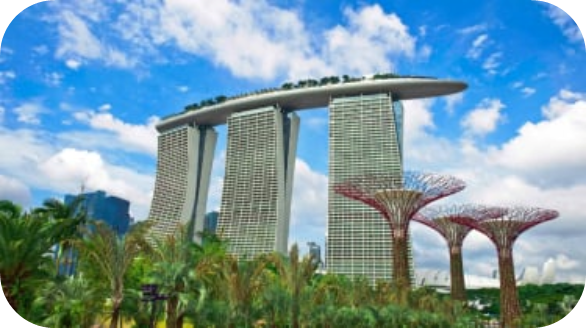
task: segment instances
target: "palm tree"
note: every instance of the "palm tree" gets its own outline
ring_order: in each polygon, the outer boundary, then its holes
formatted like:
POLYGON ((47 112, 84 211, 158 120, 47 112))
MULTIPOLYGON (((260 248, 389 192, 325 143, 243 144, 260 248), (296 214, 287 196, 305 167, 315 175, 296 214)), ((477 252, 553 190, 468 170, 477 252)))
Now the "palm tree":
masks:
POLYGON ((0 211, 0 278, 5 296, 13 309, 19 312, 19 296, 26 295, 27 291, 34 290, 38 284, 50 276, 50 267, 51 259, 47 256, 56 240, 58 226, 44 220, 42 216, 36 214, 20 213, 18 206, 4 202, 0 211), (10 208, 18 210, 5 210, 10 208))
POLYGON ((313 260, 310 256, 306 256, 302 259, 300 259, 298 246, 294 244, 291 249, 288 258, 285 258, 278 253, 271 254, 269 259, 276 267, 281 278, 284 282, 287 290, 291 296, 291 323, 293 328, 299 328, 300 298, 302 291, 309 283, 316 269, 316 266, 313 260))
POLYGON ((55 257, 55 263, 58 274, 73 275, 77 262, 77 253, 72 244, 73 240, 82 238, 82 234, 83 228, 87 222, 87 217, 86 212, 83 208, 84 196, 78 196, 71 203, 67 204, 54 198, 44 200, 42 207, 35 209, 33 212, 46 214, 47 219, 60 222, 62 226, 60 230, 59 243, 57 246, 57 251, 55 257), (61 265, 65 262, 65 265, 61 265))
POLYGON ((191 241, 186 228, 180 228, 175 235, 169 235, 164 239, 154 239, 155 245, 153 252, 153 258, 155 262, 152 273, 152 282, 156 284, 164 295, 167 297, 166 308, 167 315, 166 322, 166 328, 177 328, 182 327, 186 311, 197 303, 197 295, 201 292, 203 287, 197 279, 195 269, 202 253, 201 247, 191 241))
POLYGON ((0 200, 0 216, 3 216, 7 218, 20 218, 22 214, 22 208, 18 205, 8 200, 0 200))
POLYGON ((110 228, 103 222, 99 221, 94 221, 87 231, 87 237, 81 240, 74 241, 74 245, 79 249, 82 263, 81 270, 85 269, 87 274, 92 274, 105 280, 108 284, 108 292, 111 304, 111 315, 110 328, 116 328, 120 318, 120 312, 125 293, 124 278, 134 259, 138 257, 144 250, 150 248, 144 237, 149 225, 148 223, 140 223, 133 226, 125 236, 118 236, 116 232, 110 228))
POLYGON ((93 282, 87 279, 82 275, 68 277, 62 282, 51 281, 41 288, 39 295, 35 300, 34 304, 38 307, 42 307, 49 315, 43 320, 42 325, 52 327, 71 327, 75 326, 86 327, 90 327, 95 321, 102 309, 102 303, 97 296, 93 282))
POLYGON ((230 256, 225 263, 224 270, 224 276, 226 280, 226 294, 232 315, 231 322, 232 326, 249 326, 252 318, 252 306, 256 296, 260 295, 264 287, 265 283, 261 278, 266 266, 266 260, 261 256, 252 260, 244 259, 238 259, 234 256, 230 256))

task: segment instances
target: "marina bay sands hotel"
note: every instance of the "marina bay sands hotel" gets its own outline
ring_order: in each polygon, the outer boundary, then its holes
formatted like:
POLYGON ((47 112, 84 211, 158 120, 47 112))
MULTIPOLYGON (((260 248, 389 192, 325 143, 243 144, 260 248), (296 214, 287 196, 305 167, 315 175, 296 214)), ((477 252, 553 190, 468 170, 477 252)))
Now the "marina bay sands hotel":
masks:
POLYGON ((329 176, 327 242, 327 272, 350 275, 362 275, 371 279, 390 278, 392 259, 390 229, 379 213, 367 206, 334 193, 333 185, 357 175, 382 173, 403 176, 403 109, 401 100, 438 96, 460 92, 468 86, 463 82, 416 77, 394 77, 380 79, 370 78, 320 85, 284 88, 231 98, 162 120, 157 126, 159 133, 157 171, 153 198, 149 217, 154 223, 152 230, 155 235, 173 234, 181 223, 196 231, 202 231, 217 135, 214 126, 226 124, 228 132, 225 171, 218 229, 229 244, 230 251, 238 256, 250 258, 262 253, 287 251, 295 159, 300 122, 295 110, 329 107, 329 176))

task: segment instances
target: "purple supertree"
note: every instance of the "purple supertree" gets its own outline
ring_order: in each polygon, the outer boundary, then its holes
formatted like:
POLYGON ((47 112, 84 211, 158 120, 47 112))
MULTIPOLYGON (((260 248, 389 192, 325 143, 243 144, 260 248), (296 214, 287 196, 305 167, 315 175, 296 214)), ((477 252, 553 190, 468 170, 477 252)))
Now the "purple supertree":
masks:
POLYGON ((339 194, 362 202, 378 210, 390 226, 393 251, 393 266, 392 270, 393 284, 400 290, 404 291, 411 286, 411 276, 409 270, 409 254, 408 250, 409 240, 408 228, 411 218, 423 207, 429 203, 457 192, 465 188, 465 183, 461 180, 451 176, 413 172, 405 172, 402 178, 393 175, 373 174, 356 177, 334 186, 334 191, 339 194))
POLYGON ((469 204, 463 204, 457 205, 430 207, 424 208, 413 217, 413 220, 429 227, 438 232, 446 241, 448 245, 450 256, 451 298, 455 300, 460 301, 466 301, 466 295, 462 255, 462 247, 464 239, 473 228, 456 223, 450 219, 459 218, 467 218, 477 220, 500 217, 506 213, 506 208, 491 207, 469 204))
POLYGON ((506 215, 496 218, 490 218, 477 220, 470 218, 457 217, 452 219, 454 222, 468 226, 484 234, 493 242, 496 247, 498 255, 500 283, 501 313, 501 327, 516 327, 522 314, 519 302, 514 270, 513 251, 513 247, 514 243, 521 233, 536 225, 554 219, 560 214, 554 210, 535 208, 516 207, 508 209, 506 215))

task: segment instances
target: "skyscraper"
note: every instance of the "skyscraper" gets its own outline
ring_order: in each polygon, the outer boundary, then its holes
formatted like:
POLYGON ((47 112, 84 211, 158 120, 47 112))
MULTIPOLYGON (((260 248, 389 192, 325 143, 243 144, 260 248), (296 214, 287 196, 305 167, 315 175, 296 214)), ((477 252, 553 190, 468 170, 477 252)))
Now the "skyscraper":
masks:
POLYGON ((87 218, 91 220, 100 220, 106 223, 115 231, 120 235, 125 234, 128 230, 131 219, 129 212, 130 201, 114 196, 109 196, 103 191, 96 191, 94 192, 84 193, 80 195, 65 195, 64 204, 71 205, 77 198, 81 196, 82 200, 79 206, 78 210, 85 211, 87 218))
POLYGON ((299 119, 295 113, 288 114, 275 105, 245 112, 234 113, 228 119, 228 138, 225 175, 218 229, 223 232, 223 237, 228 241, 231 252, 241 257, 253 257, 259 254, 277 251, 285 253, 287 249, 292 188, 292 183, 299 123, 299 119))
POLYGON ((329 272, 351 276, 364 276, 373 282, 379 279, 389 279, 391 274, 392 256, 389 227, 379 212, 357 201, 349 199, 337 194, 333 190, 333 185, 357 176, 369 174, 395 174, 399 180, 402 176, 403 165, 402 146, 403 124, 403 110, 400 102, 394 101, 390 92, 380 94, 333 98, 330 102, 329 111, 330 142, 328 226, 326 262, 329 272))
POLYGON ((205 210, 212 166, 214 149, 218 135, 212 127, 187 124, 162 132, 158 138, 158 151, 157 172, 152 203, 148 219, 155 221, 151 232, 156 236, 172 235, 180 224, 187 225, 195 241, 200 241, 200 237, 196 232, 203 231, 205 210))

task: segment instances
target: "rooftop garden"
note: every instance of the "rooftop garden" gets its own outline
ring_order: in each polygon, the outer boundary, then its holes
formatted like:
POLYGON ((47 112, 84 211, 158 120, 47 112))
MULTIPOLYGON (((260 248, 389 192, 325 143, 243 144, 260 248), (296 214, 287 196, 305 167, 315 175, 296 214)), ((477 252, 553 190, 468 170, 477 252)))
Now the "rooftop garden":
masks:
POLYGON ((257 95, 286 90, 290 90, 316 87, 339 84, 362 81, 365 80, 379 80, 399 78, 429 78, 431 77, 404 75, 400 75, 393 73, 378 73, 371 76, 365 77, 352 77, 347 75, 339 76, 332 76, 324 77, 318 80, 314 79, 310 79, 300 80, 295 83, 293 82, 285 82, 280 87, 270 88, 266 88, 230 97, 222 95, 211 98, 205 99, 199 102, 188 105, 184 108, 184 112, 187 112, 201 109, 207 107, 220 104, 228 100, 232 100, 242 98, 253 95, 257 95))

